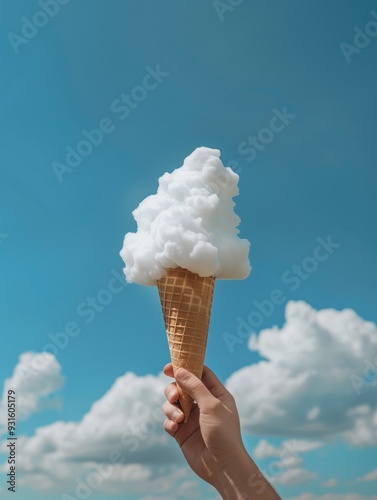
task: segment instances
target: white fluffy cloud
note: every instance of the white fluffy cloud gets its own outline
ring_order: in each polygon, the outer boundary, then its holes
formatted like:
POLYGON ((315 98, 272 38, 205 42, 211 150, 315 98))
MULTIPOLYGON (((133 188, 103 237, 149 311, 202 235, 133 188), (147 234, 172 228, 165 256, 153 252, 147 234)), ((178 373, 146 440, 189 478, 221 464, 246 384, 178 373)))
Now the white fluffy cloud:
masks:
POLYGON ((273 458, 264 469, 262 466, 262 471, 273 485, 296 486, 303 485, 318 477, 316 473, 299 467, 303 460, 300 454, 309 452, 323 447, 323 443, 316 441, 294 440, 285 440, 278 446, 274 446, 263 438, 256 446, 251 455, 257 459, 273 458))
POLYGON ((274 485, 295 486, 305 485, 312 480, 317 478, 318 476, 315 472, 309 471, 305 469, 296 467, 298 468, 289 468, 285 470, 280 474, 276 476, 269 478, 274 485))
MULTIPOLYGON (((187 499, 194 498, 201 498, 202 493, 202 489, 200 489, 197 481, 187 480, 180 485, 174 489, 174 498, 178 499, 187 498, 187 499)), ((141 500, 173 500, 170 493, 169 496, 163 495, 162 496, 158 495, 148 495, 141 500)))
POLYGON ((322 485, 328 488, 330 488, 334 487, 338 484, 338 480, 335 478, 331 478, 326 481, 322 483, 322 485))
POLYGON ((276 327, 261 331, 258 337, 252 336, 249 343, 250 348, 257 351, 265 360, 238 370, 229 377, 226 384, 236 399, 244 431, 264 435, 279 435, 316 438, 342 434, 348 442, 357 446, 377 444, 377 405, 375 396, 377 367, 377 327, 374 323, 363 320, 352 310, 337 311, 332 309, 317 311, 304 302, 289 302, 286 307, 284 326, 280 329, 276 327))
POLYGON ((325 445, 321 442, 316 441, 294 440, 285 440, 277 447, 271 444, 266 440, 262 438, 256 446, 253 451, 253 456, 258 459, 266 458, 271 457, 281 457, 289 454, 294 455, 299 453, 303 453, 308 452, 322 447, 325 445))
POLYGON ((361 482, 377 481, 377 469, 374 470, 368 473, 362 477, 357 480, 361 482))
MULTIPOLYGON (((347 417, 353 420, 353 427, 345 432, 344 435, 346 439, 351 445, 360 446, 368 446, 377 444, 377 408, 371 404, 364 404, 347 410, 347 417)), ((376 388, 373 389, 376 393, 376 388)))
MULTIPOLYGON (((377 355, 377 326, 357 316, 353 311, 315 310, 303 302, 292 302, 287 305, 285 326, 281 327, 262 331, 258 338, 253 337, 250 347, 259 351, 264 360, 235 372, 227 381, 227 386, 236 398, 244 430, 254 433, 290 436, 297 439, 286 439, 277 447, 262 439, 254 450, 255 458, 272 458, 272 466, 264 471, 276 485, 295 486, 317 478, 316 473, 303 469, 301 454, 322 447, 319 438, 341 434, 353 445, 369 445, 377 442, 377 407, 374 378, 365 379, 365 369, 371 374, 377 355), (364 378, 366 382, 356 391, 351 375, 364 378)), ((201 483, 188 468, 176 443, 163 431, 162 424, 164 417, 161 408, 164 398, 164 387, 172 380, 162 374, 141 376, 129 372, 115 380, 113 385, 78 422, 59 421, 36 429, 33 436, 18 436, 18 462, 19 484, 39 490, 65 492, 61 500, 67 500, 92 491, 100 491, 110 495, 126 491, 158 499, 170 498, 178 490, 182 498, 193 498, 201 483)), ((59 364, 53 356, 46 354, 43 359, 32 353, 24 353, 12 376, 5 384, 4 391, 9 387, 16 388, 19 398, 19 412, 24 418, 41 408, 43 401, 63 383, 59 364)), ((293 500, 377 500, 373 497, 325 495, 316 497, 306 493, 293 500)), ((368 481, 374 471, 359 480, 368 481)))
POLYGON ((2 398, 0 404, 0 424, 4 425, 7 412, 7 404, 8 390, 12 389, 16 391, 17 419, 23 420, 35 412, 50 407, 56 406, 60 404, 59 399, 45 399, 63 385, 64 379, 61 373, 61 366, 53 355, 47 352, 38 353, 26 352, 20 355, 18 364, 14 368, 13 375, 4 382, 2 398))
POLYGON ((30 437, 22 436, 18 437, 18 459, 19 485, 28 486, 41 491, 57 491, 63 494, 62 500, 88 495, 92 491, 100 491, 112 494, 126 491, 144 494, 152 492, 161 496, 170 495, 172 491, 179 490, 182 498, 190 498, 196 482, 200 483, 186 465, 178 446, 170 436, 163 430, 162 423, 165 417, 161 408, 164 399, 164 387, 172 380, 161 373, 159 376, 148 375, 139 377, 133 373, 129 372, 116 380, 111 388, 98 400, 92 406, 79 422, 70 422, 58 421, 52 424, 37 428, 34 435, 30 437))

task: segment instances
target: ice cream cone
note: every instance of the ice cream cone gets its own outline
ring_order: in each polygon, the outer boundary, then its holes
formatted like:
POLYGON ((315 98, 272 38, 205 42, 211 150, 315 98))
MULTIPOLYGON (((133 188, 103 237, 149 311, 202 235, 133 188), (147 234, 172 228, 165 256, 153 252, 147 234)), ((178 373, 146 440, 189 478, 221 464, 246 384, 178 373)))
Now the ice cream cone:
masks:
MULTIPOLYGON (((158 282, 158 287, 168 340, 174 376, 179 367, 183 367, 201 379, 203 369, 214 287, 215 277, 202 277, 185 269, 184 268, 168 269, 166 273, 158 282)), ((180 396, 179 400, 184 414, 184 423, 188 420, 192 405, 193 399, 177 385, 180 396)))

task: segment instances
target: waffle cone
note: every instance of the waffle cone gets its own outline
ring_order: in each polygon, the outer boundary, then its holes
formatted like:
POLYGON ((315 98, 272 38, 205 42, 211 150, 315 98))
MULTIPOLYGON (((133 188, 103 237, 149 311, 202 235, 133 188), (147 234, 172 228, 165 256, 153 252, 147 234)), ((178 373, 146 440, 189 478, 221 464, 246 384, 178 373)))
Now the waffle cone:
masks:
MULTIPOLYGON (((167 269, 166 273, 157 283, 165 323, 174 375, 179 368, 183 367, 201 379, 203 369, 212 304, 215 277, 202 277, 185 269, 177 268, 175 269, 167 269)), ((193 402, 192 398, 177 385, 180 396, 179 400, 184 414, 184 423, 188 420, 193 402)))

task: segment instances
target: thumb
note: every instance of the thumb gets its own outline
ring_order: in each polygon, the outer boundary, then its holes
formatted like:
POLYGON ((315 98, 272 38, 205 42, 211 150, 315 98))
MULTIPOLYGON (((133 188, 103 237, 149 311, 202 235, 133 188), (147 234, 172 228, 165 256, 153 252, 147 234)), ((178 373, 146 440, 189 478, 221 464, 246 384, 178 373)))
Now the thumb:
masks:
POLYGON ((176 373, 175 376, 177 382, 183 391, 189 394, 193 399, 197 401, 199 408, 203 409, 204 408, 214 402, 216 399, 209 390, 198 377, 191 373, 187 370, 183 368, 179 368, 176 373))

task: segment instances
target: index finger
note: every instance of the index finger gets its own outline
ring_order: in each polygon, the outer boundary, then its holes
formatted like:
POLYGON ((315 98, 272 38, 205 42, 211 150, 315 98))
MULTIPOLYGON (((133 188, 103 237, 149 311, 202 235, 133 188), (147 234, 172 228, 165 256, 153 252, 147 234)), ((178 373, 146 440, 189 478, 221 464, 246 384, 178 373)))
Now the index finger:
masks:
MULTIPOLYGON (((211 393, 214 397, 219 398, 223 397, 224 395, 229 394, 227 390, 220 380, 217 377, 211 369, 204 365, 203 367, 203 371, 201 380, 211 393)), ((167 363, 164 367, 163 371, 165 375, 169 376, 174 378, 174 372, 173 368, 172 363, 167 363)))

